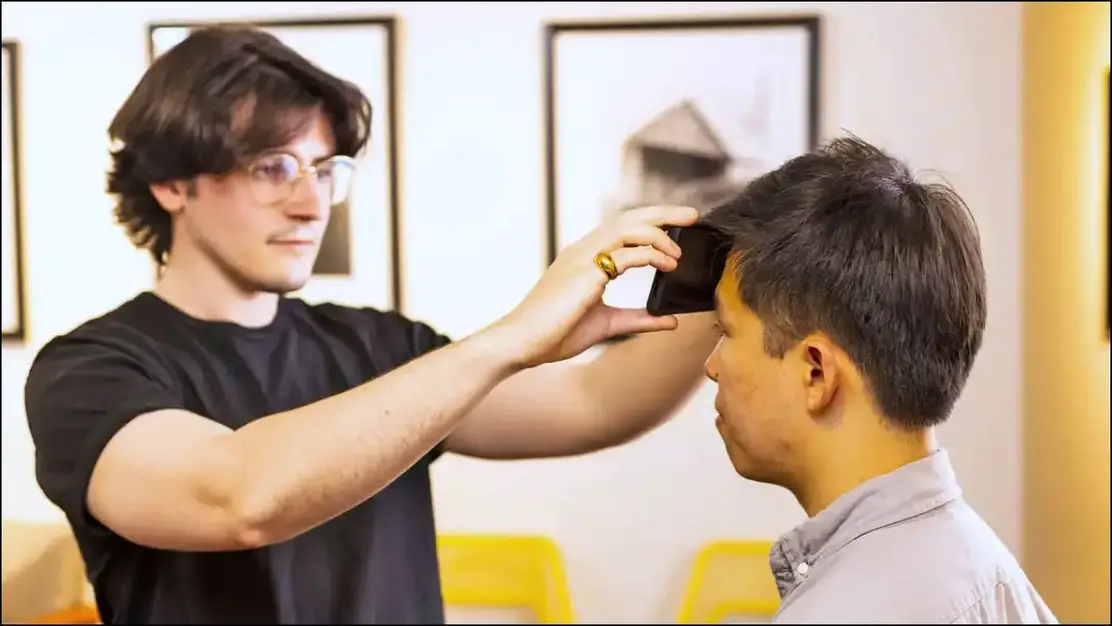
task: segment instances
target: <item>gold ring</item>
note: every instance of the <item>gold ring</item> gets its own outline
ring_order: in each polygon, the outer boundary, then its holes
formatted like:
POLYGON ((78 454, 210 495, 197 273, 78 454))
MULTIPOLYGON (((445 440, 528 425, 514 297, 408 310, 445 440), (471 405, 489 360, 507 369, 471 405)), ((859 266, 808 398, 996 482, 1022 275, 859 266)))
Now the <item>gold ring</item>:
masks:
POLYGON ((612 280, 618 277, 619 273, 615 263, 611 255, 607 252, 604 251, 597 254, 594 258, 594 262, 606 275, 611 280, 612 280))

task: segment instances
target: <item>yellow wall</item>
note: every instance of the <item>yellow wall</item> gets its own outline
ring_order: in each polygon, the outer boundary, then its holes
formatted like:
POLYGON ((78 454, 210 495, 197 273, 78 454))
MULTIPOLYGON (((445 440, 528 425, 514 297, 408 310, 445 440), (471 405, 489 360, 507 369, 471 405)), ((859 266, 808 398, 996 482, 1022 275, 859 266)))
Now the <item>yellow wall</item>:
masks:
POLYGON ((1104 76, 1109 63, 1109 2, 1092 3, 1024 3, 1023 193, 1024 197, 1024 411, 1024 564, 1032 579, 1062 623, 1109 622, 1109 457, 1109 347, 1105 322, 1106 274, 1106 191, 1108 116, 1104 76))

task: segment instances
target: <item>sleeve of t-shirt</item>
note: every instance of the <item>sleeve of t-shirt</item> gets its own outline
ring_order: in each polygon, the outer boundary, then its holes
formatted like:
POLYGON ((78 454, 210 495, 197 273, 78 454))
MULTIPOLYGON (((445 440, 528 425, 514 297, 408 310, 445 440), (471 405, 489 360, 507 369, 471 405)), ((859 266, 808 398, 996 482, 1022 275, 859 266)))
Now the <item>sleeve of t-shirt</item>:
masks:
MULTIPOLYGON (((398 367, 411 360, 450 344, 452 340, 447 336, 438 332, 427 323, 411 319, 396 312, 391 312, 385 316, 386 324, 390 327, 387 332, 403 342, 405 356, 397 365, 398 367)), ((436 461, 444 452, 443 441, 435 446, 428 456, 429 462, 436 461)))
POLYGON ((412 358, 416 358, 452 343, 451 339, 445 335, 438 332, 429 325, 423 322, 405 319, 409 326, 408 332, 410 348, 412 352, 412 358))
POLYGON ((410 361, 449 344, 453 341, 445 335, 440 333, 427 323, 411 319, 397 312, 381 313, 371 310, 370 320, 373 330, 371 335, 382 341, 388 346, 393 367, 400 367, 410 361))
POLYGON ((86 494, 93 469, 108 441, 134 418, 152 411, 183 408, 182 397, 165 368, 155 358, 143 356, 139 351, 104 340, 68 336, 53 340, 39 352, 29 372, 25 387, 25 405, 29 428, 35 449, 35 469, 37 481, 47 497, 62 510, 73 523, 99 527, 86 507, 86 494))

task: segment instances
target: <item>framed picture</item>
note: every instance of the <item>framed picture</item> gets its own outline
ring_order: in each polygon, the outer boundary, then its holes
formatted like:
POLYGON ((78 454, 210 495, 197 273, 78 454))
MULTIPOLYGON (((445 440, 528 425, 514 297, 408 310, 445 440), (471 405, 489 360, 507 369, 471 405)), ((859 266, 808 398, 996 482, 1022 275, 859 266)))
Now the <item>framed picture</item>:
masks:
POLYGON ((366 154, 362 157, 349 201, 333 206, 312 279, 301 291, 293 295, 314 302, 328 301, 353 306, 372 306, 383 310, 402 309, 402 292, 397 160, 397 64, 395 19, 391 17, 347 17, 326 19, 192 22, 163 22, 149 25, 148 62, 185 39, 192 29, 215 24, 251 25, 271 33, 321 68, 358 86, 371 101, 373 109, 371 140, 366 154))
MULTIPOLYGON (((707 210, 736 194, 749 180, 816 146, 819 121, 819 20, 816 16, 782 18, 724 19, 548 24, 545 39, 545 103, 548 263, 566 245, 582 237, 612 213, 650 204, 680 204, 707 210)), ((654 270, 638 267, 609 284, 603 299, 612 306, 644 308, 654 270)))
POLYGON ((3 257, 2 268, 2 336, 4 342, 20 342, 26 339, 24 269, 22 219, 23 202, 21 187, 20 112, 21 104, 19 92, 20 73, 20 47, 18 42, 5 39, 2 43, 3 56, 2 67, 2 135, 3 147, 2 190, 3 197, 2 238, 3 257))

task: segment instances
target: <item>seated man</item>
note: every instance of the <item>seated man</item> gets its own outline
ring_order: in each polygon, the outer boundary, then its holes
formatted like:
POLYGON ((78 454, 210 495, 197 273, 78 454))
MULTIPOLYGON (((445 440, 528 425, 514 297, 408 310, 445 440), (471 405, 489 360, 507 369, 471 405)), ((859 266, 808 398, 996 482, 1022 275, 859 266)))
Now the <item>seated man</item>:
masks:
POLYGON ((742 477, 789 488, 810 518, 776 542, 769 559, 783 600, 775 621, 787 623, 1057 623, 1007 548, 963 498, 946 453, 935 442, 934 427, 947 419, 966 381, 981 343, 986 317, 985 278, 976 226, 961 198, 946 186, 918 182, 906 165, 859 139, 839 139, 754 181, 744 193, 706 217, 731 242, 731 260, 717 290, 717 313, 723 337, 706 364, 707 376, 718 383, 716 423, 733 466, 742 477))

